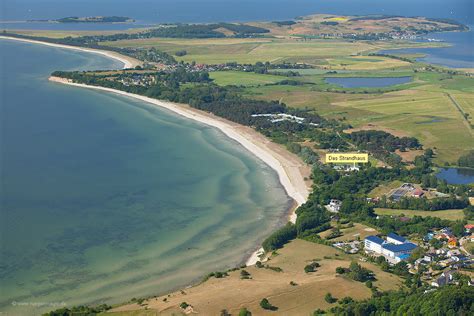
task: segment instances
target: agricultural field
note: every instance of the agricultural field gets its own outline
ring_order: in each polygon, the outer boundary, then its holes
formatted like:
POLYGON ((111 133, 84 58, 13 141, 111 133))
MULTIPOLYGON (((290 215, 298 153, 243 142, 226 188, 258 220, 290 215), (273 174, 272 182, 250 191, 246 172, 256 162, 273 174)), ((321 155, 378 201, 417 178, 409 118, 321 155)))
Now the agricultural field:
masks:
POLYGON ((403 215, 409 217, 417 216, 426 217, 430 216, 433 217, 437 217, 442 219, 453 220, 464 220, 464 214, 462 209, 446 210, 433 211, 411 210, 390 209, 382 208, 376 208, 375 210, 376 214, 380 215, 397 216, 403 215))
MULTIPOLYGON (((261 299, 266 298, 279 309, 271 313, 277 315, 309 315, 318 308, 326 309, 332 305, 325 301, 324 297, 329 291, 338 298, 349 296, 356 299, 370 298, 371 292, 364 284, 336 275, 335 270, 339 266, 348 267, 352 259, 357 261, 357 255, 347 255, 334 248, 301 240, 294 240, 278 251, 266 264, 272 267, 278 267, 283 270, 279 272, 266 268, 246 267, 245 270, 250 273, 252 279, 244 280, 240 279, 240 271, 230 272, 228 277, 218 279, 212 278, 196 286, 166 296, 166 302, 162 301, 165 297, 153 298, 144 302, 144 307, 133 304, 117 307, 114 311, 127 311, 142 310, 146 307, 150 310, 158 311, 162 315, 182 314, 182 310, 178 306, 183 302, 190 304, 195 312, 207 315, 218 315, 223 308, 233 315, 237 315, 241 307, 246 307, 255 315, 265 315, 269 313, 258 306, 261 299), (305 273, 304 268, 307 264, 317 261, 321 266, 315 273, 305 273), (290 281, 297 284, 290 286, 290 281)), ((382 290, 390 290, 397 289, 401 282, 397 276, 382 271, 375 265, 365 262, 359 262, 363 266, 373 271, 378 279, 373 284, 382 290)))
POLYGON ((216 84, 224 86, 228 85, 247 86, 256 86, 260 85, 276 83, 287 78, 283 76, 273 75, 258 74, 249 72, 229 71, 220 71, 218 72, 210 72, 210 78, 213 79, 216 84))
MULTIPOLYGON (((290 37, 284 38, 229 38, 195 39, 157 38, 112 41, 100 43, 105 46, 122 47, 154 47, 173 55, 178 51, 186 50, 187 54, 176 58, 183 61, 210 64, 217 64, 229 62, 247 63, 266 62, 302 62, 323 67, 327 69, 354 69, 361 70, 388 69, 408 66, 408 62, 376 56, 358 56, 356 55, 377 51, 381 49, 389 49, 394 47, 394 43, 384 42, 374 42, 364 41, 352 42, 340 39, 334 40, 311 39, 306 40, 290 37)), ((421 45, 407 42, 400 42, 398 47, 417 47, 421 45)))

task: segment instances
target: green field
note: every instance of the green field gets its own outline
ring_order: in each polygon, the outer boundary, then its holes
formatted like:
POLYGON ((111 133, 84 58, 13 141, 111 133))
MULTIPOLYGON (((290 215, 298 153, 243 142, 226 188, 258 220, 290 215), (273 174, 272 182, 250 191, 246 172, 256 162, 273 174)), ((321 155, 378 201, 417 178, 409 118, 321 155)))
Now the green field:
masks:
POLYGON ((259 74, 249 72, 229 71, 220 71, 216 72, 210 72, 210 78, 213 79, 216 84, 224 86, 226 85, 249 86, 255 86, 275 83, 280 81, 286 79, 286 77, 277 75, 259 74))
POLYGON ((392 215, 397 216, 402 214, 408 217, 418 216, 427 217, 427 216, 436 217, 443 219, 452 220, 460 220, 464 219, 464 215, 463 210, 460 209, 450 210, 428 211, 412 210, 388 209, 382 208, 376 208, 375 210, 376 214, 381 215, 392 215))
MULTIPOLYGON (((105 45, 119 47, 153 47, 171 54, 181 50, 186 50, 187 55, 176 58, 184 61, 211 64, 216 64, 228 62, 253 63, 258 61, 281 62, 285 61, 292 62, 303 62, 315 65, 323 65, 330 69, 365 69, 369 70, 408 66, 409 64, 405 62, 390 58, 370 56, 356 56, 357 54, 391 48, 394 44, 381 42, 350 42, 343 40, 315 40, 305 41, 292 38, 279 39, 275 38, 246 39, 228 38, 204 39, 185 39, 154 38, 150 39, 124 40, 102 43, 105 45)), ((404 47, 413 45, 404 43, 404 47)))

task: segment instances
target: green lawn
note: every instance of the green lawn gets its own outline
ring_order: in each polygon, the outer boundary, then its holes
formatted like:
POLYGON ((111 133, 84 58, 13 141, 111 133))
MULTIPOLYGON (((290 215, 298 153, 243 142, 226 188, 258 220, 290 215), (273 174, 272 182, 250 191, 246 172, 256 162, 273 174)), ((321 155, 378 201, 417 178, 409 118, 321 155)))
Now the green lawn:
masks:
POLYGON ((427 216, 436 217, 443 219, 454 220, 460 220, 464 219, 463 210, 460 209, 450 210, 428 211, 412 210, 386 209, 382 208, 376 208, 375 210, 376 214, 381 215, 399 215, 403 214, 408 217, 418 216, 427 217, 427 216))
POLYGON ((258 74, 250 72, 228 71, 220 71, 216 72, 210 72, 210 78, 213 79, 216 84, 224 86, 226 85, 249 86, 253 86, 269 84, 278 82, 287 78, 283 76, 262 74, 258 74))

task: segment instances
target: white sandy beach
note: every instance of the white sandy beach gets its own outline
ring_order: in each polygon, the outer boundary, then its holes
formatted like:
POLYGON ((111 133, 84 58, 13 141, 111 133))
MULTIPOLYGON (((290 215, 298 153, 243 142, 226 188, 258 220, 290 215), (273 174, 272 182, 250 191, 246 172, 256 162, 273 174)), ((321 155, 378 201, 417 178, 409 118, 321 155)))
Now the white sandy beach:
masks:
MULTIPOLYGON (((137 99, 169 110, 184 117, 218 128, 226 135, 237 142, 264 162, 277 172, 280 181, 289 196, 295 200, 296 204, 289 216, 289 220, 295 224, 296 218, 294 211, 296 207, 306 202, 309 194, 309 189, 304 177, 309 176, 309 168, 300 158, 289 152, 282 146, 272 142, 268 139, 253 129, 221 118, 209 113, 192 108, 188 105, 169 102, 155 99, 110 88, 74 83, 67 79, 56 77, 50 77, 49 80, 58 83, 79 87, 97 90, 105 91, 137 99)), ((260 248, 252 254, 250 258, 246 261, 246 265, 254 265, 259 259, 258 255, 264 250, 260 248)))
POLYGON ((54 47, 69 49, 86 52, 98 54, 120 61, 123 65, 123 69, 132 68, 138 65, 142 65, 140 61, 133 58, 116 53, 115 52, 96 49, 85 48, 73 46, 58 44, 51 43, 40 41, 4 36, 0 35, 0 39, 12 40, 24 42, 49 46, 54 47))

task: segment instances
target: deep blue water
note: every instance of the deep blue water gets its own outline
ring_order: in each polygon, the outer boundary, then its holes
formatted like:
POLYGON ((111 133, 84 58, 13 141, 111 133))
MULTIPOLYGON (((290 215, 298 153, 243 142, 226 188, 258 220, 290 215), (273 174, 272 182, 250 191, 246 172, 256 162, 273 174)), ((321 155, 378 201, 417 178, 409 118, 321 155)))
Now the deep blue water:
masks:
POLYGON ((338 85, 345 88, 378 88, 407 83, 411 81, 412 77, 408 76, 402 77, 329 77, 324 79, 328 83, 338 85))
POLYGON ((474 169, 453 168, 449 168, 445 169, 444 168, 439 171, 436 176, 440 179, 444 179, 445 180, 450 184, 467 184, 474 183, 474 169))

